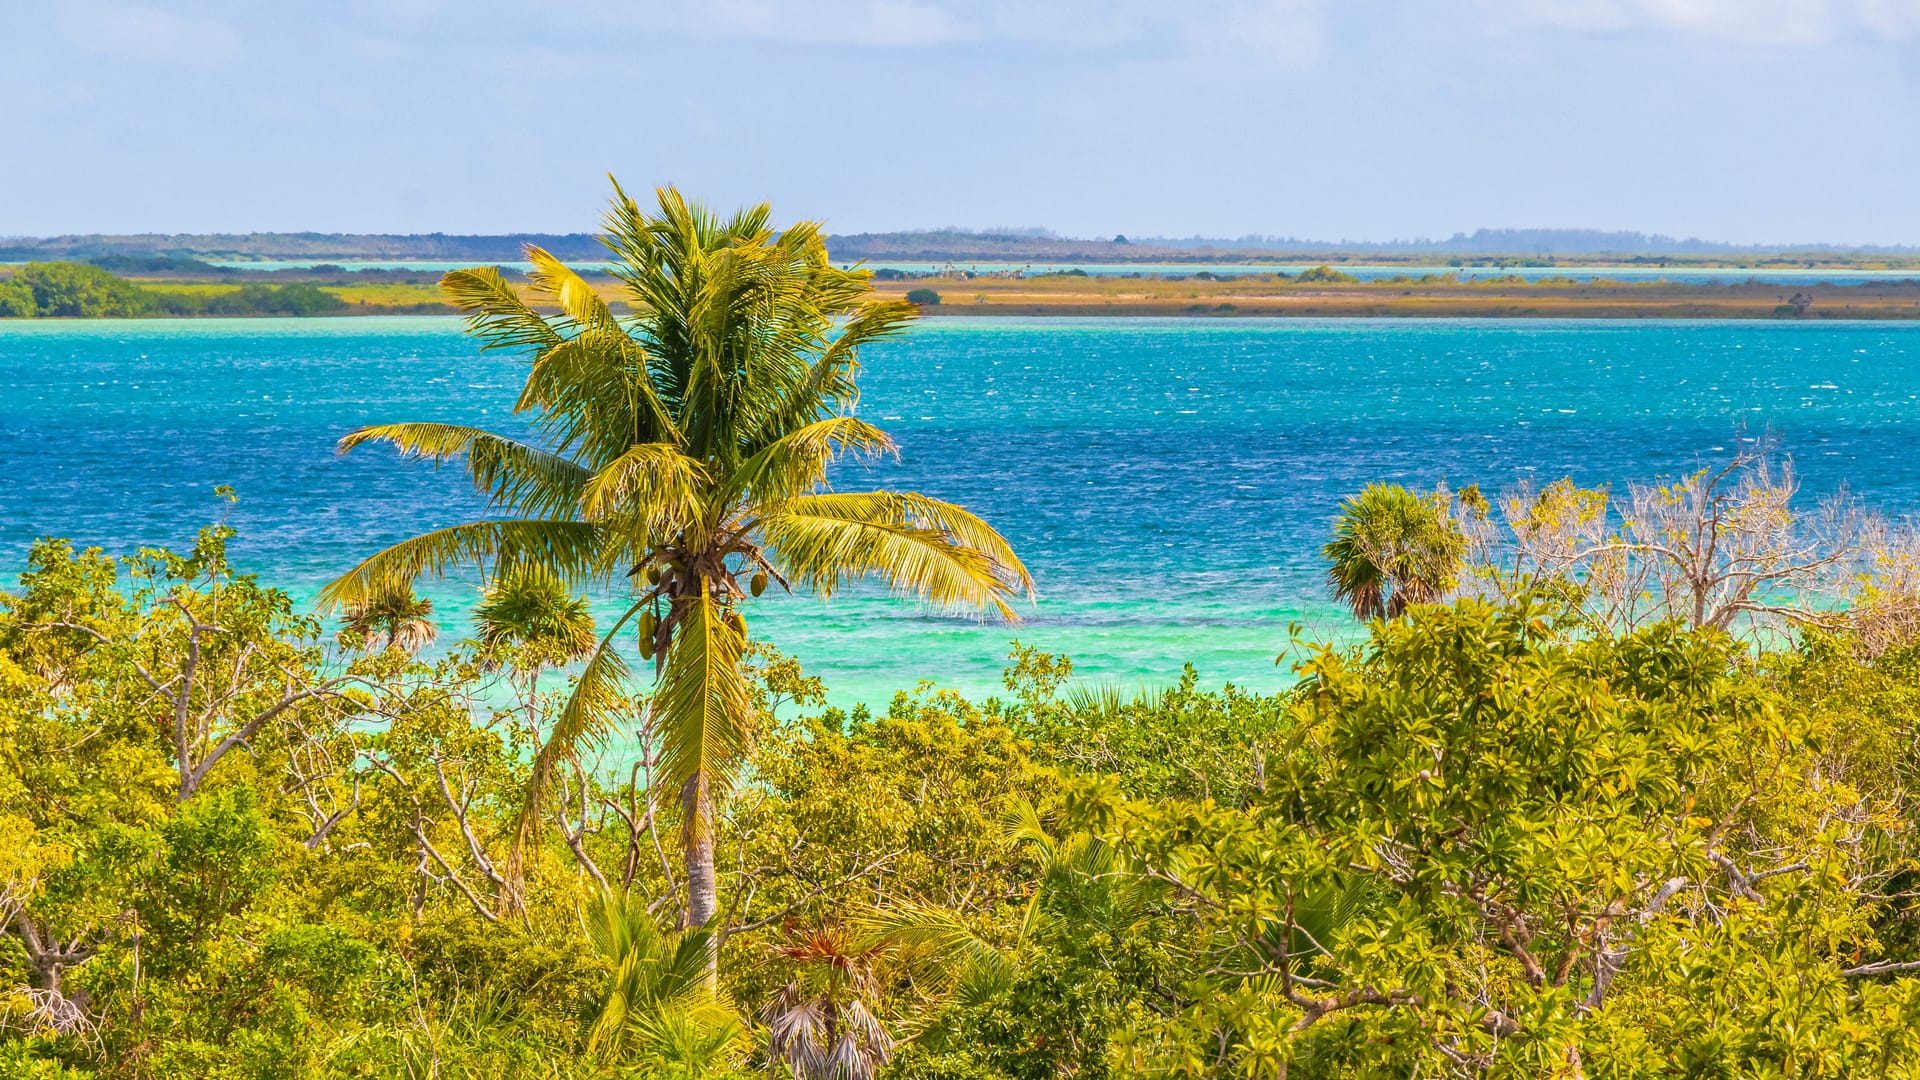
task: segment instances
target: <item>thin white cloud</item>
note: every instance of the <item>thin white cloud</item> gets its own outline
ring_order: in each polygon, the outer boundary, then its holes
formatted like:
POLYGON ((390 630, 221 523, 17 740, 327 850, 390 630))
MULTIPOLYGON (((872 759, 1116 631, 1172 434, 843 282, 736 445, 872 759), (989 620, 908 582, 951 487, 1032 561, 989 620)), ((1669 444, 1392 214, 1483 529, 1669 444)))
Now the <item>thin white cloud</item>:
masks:
POLYGON ((1212 55, 1228 50, 1294 64, 1309 63, 1317 53, 1324 0, 1215 0, 1207 3, 1169 4, 1153 0, 1067 0, 1050 3, 1019 0, 662 0, 639 8, 602 9, 603 14, 631 26, 647 25, 657 32, 715 40, 744 39, 904 48, 971 44, 1079 51, 1111 49, 1181 50, 1212 55))
POLYGON ((63 31, 71 42, 84 51, 164 64, 200 66, 224 63, 238 54, 242 45, 240 34, 232 25, 219 19, 189 16, 146 5, 103 3, 73 3, 62 8, 63 31))
POLYGON ((1920 0, 1858 0, 1858 16, 1862 24, 1873 32, 1885 37, 1896 39, 1909 38, 1920 32, 1920 0))
POLYGON ((1847 34, 1861 33, 1896 40, 1920 31, 1920 0, 1482 0, 1491 24, 1500 29, 1543 27, 1576 32, 1656 31, 1753 47, 1790 49, 1821 46, 1847 34))
POLYGON ((978 30, 937 5, 914 0, 715 0, 707 3, 669 3, 661 6, 671 25, 682 32, 713 38, 752 38, 808 43, 840 43, 879 46, 928 46, 976 39, 978 30))
POLYGON ((1289 66, 1304 66, 1316 61, 1319 52, 1322 9, 1319 0, 1241 0, 1230 5, 1223 27, 1226 42, 1251 49, 1289 66))

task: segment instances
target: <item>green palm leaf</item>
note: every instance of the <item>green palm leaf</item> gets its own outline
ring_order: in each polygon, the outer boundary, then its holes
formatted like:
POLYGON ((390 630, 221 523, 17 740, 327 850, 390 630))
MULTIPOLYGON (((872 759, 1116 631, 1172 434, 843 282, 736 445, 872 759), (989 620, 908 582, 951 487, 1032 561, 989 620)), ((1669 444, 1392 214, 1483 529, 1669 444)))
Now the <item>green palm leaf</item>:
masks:
POLYGON ((536 562, 556 571, 569 581, 588 581, 603 571, 597 560, 606 545, 595 525, 583 522, 539 520, 495 520, 452 526, 403 541, 367 558, 346 574, 322 588, 316 600, 326 610, 363 600, 382 586, 394 582, 410 583, 424 576, 441 574, 451 568, 491 559, 499 566, 510 566, 521 561, 536 562))
POLYGON ((480 338, 485 349, 514 348, 549 348, 561 343, 561 335, 541 316, 526 304, 496 267, 477 267, 449 272, 441 280, 442 290, 455 307, 466 313, 469 332, 480 338))
POLYGON ((977 533, 972 515, 922 497, 885 492, 814 494, 787 500, 762 523, 768 550, 793 581, 829 597, 847 580, 859 577, 877 577, 899 593, 921 596, 942 608, 991 607, 1010 623, 1019 618, 1006 601, 1026 591, 1031 596, 1031 580, 1024 566, 998 536, 984 544, 968 544, 966 533, 977 533))
POLYGON ((850 407, 859 400, 855 378, 858 368, 858 350, 863 345, 900 334, 918 315, 918 309, 902 301, 878 301, 862 304, 845 323, 840 332, 812 364, 779 406, 769 414, 766 429, 755 433, 758 441, 770 441, 835 407, 850 407))
POLYGON ((561 516, 574 509, 591 472, 572 461, 516 440, 471 427, 439 423, 403 423, 362 427, 339 440, 338 451, 343 454, 370 441, 387 442, 400 450, 403 457, 439 462, 463 454, 476 488, 499 505, 511 506, 529 515, 541 517, 561 516))
POLYGON ((884 431, 851 416, 836 416, 808 423, 786 434, 743 461, 733 472, 727 496, 763 505, 777 505, 783 500, 813 492, 823 482, 828 464, 845 453, 869 457, 896 452, 894 443, 884 431))
POLYGON ((706 467, 671 443, 642 443, 629 446, 619 457, 596 473, 582 488, 579 507, 589 519, 617 515, 654 534, 681 525, 698 515, 708 476, 706 467))
POLYGON ((661 769, 669 784, 679 786, 701 774, 709 778, 711 795, 717 797, 726 791, 734 764, 749 741, 753 708, 739 663, 746 639, 704 590, 685 607, 685 615, 666 660, 654 707, 677 721, 664 729, 661 746, 661 769))
POLYGON ((596 291, 579 275, 542 248, 530 244, 526 249, 526 254, 533 267, 531 278, 538 293, 554 301, 572 322, 582 329, 601 329, 617 326, 612 313, 596 291))

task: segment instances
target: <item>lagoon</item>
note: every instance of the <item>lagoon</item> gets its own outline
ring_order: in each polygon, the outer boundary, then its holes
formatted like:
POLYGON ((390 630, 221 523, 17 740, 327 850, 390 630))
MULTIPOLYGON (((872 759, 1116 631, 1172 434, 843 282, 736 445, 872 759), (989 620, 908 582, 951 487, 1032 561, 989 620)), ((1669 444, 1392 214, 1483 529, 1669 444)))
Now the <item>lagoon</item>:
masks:
MULTIPOLYGON (((1683 470, 1733 443, 1738 427, 1777 427, 1814 493, 1848 482, 1879 509, 1899 516, 1920 506, 1920 323, 1770 322, 928 319, 908 337, 868 353, 861 413, 897 435, 900 460, 838 472, 839 487, 882 481, 961 501, 999 526, 1034 569, 1042 595, 1019 630, 935 615, 871 592, 762 604, 752 626, 824 676, 839 702, 876 702, 924 677, 976 694, 994 691, 1010 637, 1068 654, 1095 681, 1166 683, 1192 661, 1204 682, 1274 687, 1289 679, 1274 663, 1295 621, 1316 637, 1352 633, 1321 587, 1317 551, 1339 499, 1372 480, 1505 486, 1523 477, 1618 481, 1683 470)), ((359 423, 406 419, 476 422, 510 429, 521 362, 475 351, 453 318, 225 320, 0 323, 0 571, 16 573, 33 538, 51 533, 125 552, 137 544, 183 544, 220 510, 213 485, 236 487, 237 559, 302 597, 379 545, 480 511, 459 472, 400 464, 381 449, 336 457, 331 443, 359 423)), ((450 633, 459 633, 478 583, 464 578, 429 587, 450 633)))

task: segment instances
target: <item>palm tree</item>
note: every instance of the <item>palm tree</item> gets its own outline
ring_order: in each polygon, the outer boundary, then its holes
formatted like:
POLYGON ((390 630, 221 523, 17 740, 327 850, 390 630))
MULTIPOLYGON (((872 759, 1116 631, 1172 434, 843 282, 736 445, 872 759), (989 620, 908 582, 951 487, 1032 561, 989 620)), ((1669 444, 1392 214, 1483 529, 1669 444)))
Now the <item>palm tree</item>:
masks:
POLYGON ((548 566, 532 563, 512 565, 491 583, 473 613, 476 635, 485 662, 497 663, 504 653, 516 650, 523 654, 514 661, 522 666, 562 666, 590 655, 599 640, 587 601, 569 590, 564 580, 548 566))
POLYGON ((1402 486, 1375 483, 1342 504, 1332 539, 1322 550, 1329 563, 1328 578, 1337 598, 1347 604, 1358 619, 1397 618, 1412 604, 1436 602, 1455 587, 1467 542, 1443 494, 1421 495, 1402 486))
POLYGON ((586 910, 587 937, 594 951, 607 963, 611 973, 604 990, 583 1002, 580 1013, 584 1047, 590 1053, 615 1063, 640 1054, 670 1075, 691 1077, 724 1073, 731 1053, 745 1033, 730 1005, 706 984, 705 971, 711 933, 703 929, 673 934, 660 929, 639 896, 602 891, 586 910))
MULTIPOLYGON (((575 595, 553 569, 535 562, 510 565, 491 583, 473 613, 480 664, 487 671, 505 664, 511 669, 510 681, 516 682, 529 731, 538 738, 538 682, 546 670, 567 665, 591 655, 599 640, 586 598, 575 595)), ((517 879, 510 893, 517 897, 517 879)), ((510 860, 517 873, 518 860, 510 860)))
POLYGON ((830 928, 800 933, 775 951, 797 965, 793 979, 776 991, 762 1011, 762 1019, 767 1025, 769 1055, 785 1064, 796 1080, 869 1080, 892 1059, 895 1043, 869 1005, 880 996, 871 965, 890 945, 856 943, 846 932, 830 928))
POLYGON ((431 618, 434 607, 431 600, 414 596, 410 582, 387 581, 375 584, 355 601, 346 604, 341 635, 358 637, 369 652, 392 647, 412 654, 433 642, 437 636, 437 627, 431 618))
POLYGON ((716 910, 713 840, 714 801, 728 789, 755 720, 740 663, 747 636, 740 605, 772 584, 829 596, 850 579, 869 577, 948 609, 987 609, 1013 622, 1012 598, 1033 595, 1030 576, 1007 542, 981 519, 954 505, 906 491, 833 492, 826 485, 827 466, 844 453, 869 457, 894 451, 888 435, 853 415, 859 349, 900 332, 917 314, 912 304, 871 299, 867 271, 833 268, 818 225, 802 223, 776 232, 765 204, 722 219, 668 188, 657 191, 657 212, 645 212, 616 185, 605 238, 629 317, 622 320, 576 272, 532 246, 531 298, 559 310, 542 316, 493 267, 450 272, 442 285, 485 348, 524 350, 532 362, 515 409, 530 419, 528 441, 448 423, 405 423, 362 428, 342 439, 342 451, 377 440, 433 462, 463 456, 472 480, 504 516, 430 532, 375 554, 323 590, 325 602, 355 603, 383 579, 409 580, 486 559, 497 576, 528 563, 547 568, 572 585, 624 583, 632 600, 589 658, 532 766, 515 847, 528 841, 556 767, 578 742, 605 728, 628 670, 613 639, 637 618, 640 655, 654 660, 662 772, 679 790, 687 871, 686 925, 705 926, 716 910))

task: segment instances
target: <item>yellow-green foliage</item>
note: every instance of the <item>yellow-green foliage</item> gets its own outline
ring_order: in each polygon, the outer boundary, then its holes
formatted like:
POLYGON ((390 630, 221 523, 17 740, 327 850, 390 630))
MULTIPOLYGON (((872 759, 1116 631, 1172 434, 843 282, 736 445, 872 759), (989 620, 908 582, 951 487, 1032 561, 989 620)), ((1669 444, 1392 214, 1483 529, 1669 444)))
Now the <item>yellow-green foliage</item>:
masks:
POLYGON ((585 747, 526 854, 523 886, 506 874, 529 757, 565 701, 565 687, 528 688, 511 659, 462 648, 429 663, 398 650, 329 652, 323 627, 225 563, 226 533, 121 563, 51 541, 37 548, 22 588, 0 600, 0 1065, 103 1076, 621 1075, 675 1061, 675 1076, 753 1071, 771 1019, 809 1002, 865 1010, 897 1041, 886 1076, 1913 1076, 1920 995, 1902 966, 1920 958, 1909 902, 1920 653, 1893 649, 1868 660, 1847 640, 1811 637, 1788 653, 1752 657, 1715 632, 1565 636, 1548 607, 1416 606, 1355 651, 1310 654, 1299 690, 1276 698, 1179 687, 1129 696, 1068 686, 1071 665, 1023 646, 1007 672, 1008 699, 972 702, 929 684, 898 696, 884 715, 820 708, 822 688, 789 659, 757 647, 747 669, 756 738, 716 817, 723 924, 718 984, 701 975, 709 938, 681 936, 678 789, 659 786, 657 736, 585 747), (201 629, 182 777, 172 688, 180 687, 202 626, 218 605, 219 634, 201 629), (200 770, 213 748, 294 691, 327 687, 252 728, 245 747, 200 770), (44 961, 49 941, 71 952, 56 981, 44 961))

